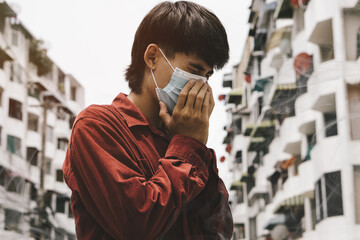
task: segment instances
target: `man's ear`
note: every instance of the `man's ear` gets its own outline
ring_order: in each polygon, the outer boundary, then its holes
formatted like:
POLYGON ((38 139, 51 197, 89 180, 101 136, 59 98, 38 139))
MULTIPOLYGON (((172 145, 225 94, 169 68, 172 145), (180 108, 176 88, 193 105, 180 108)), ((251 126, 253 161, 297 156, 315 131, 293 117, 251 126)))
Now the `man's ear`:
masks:
POLYGON ((155 44, 149 44, 144 54, 144 59, 145 63, 149 69, 155 70, 158 60, 159 56, 159 49, 157 45, 155 44))

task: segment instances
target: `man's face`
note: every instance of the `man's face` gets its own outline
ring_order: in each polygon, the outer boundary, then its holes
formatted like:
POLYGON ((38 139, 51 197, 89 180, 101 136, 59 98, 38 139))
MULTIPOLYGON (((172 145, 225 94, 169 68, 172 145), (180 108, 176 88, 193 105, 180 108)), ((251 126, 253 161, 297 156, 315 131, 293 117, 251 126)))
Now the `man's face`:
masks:
MULTIPOLYGON (((209 79, 213 73, 213 69, 201 59, 196 56, 195 54, 191 54, 187 55, 183 53, 175 53, 174 59, 168 59, 173 67, 176 68, 176 67, 189 73, 199 75, 205 77, 209 79)), ((172 69, 165 59, 162 55, 159 59, 159 64, 157 68, 158 74, 158 87, 163 88, 168 84, 173 73, 172 69)))

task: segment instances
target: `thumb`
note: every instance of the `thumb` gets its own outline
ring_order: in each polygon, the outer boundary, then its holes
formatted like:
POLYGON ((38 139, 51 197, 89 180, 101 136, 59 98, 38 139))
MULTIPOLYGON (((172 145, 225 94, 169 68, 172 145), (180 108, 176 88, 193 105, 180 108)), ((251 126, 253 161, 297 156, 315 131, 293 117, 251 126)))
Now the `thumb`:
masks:
POLYGON ((165 126, 168 126, 170 122, 171 118, 170 114, 168 112, 167 107, 165 103, 161 101, 159 101, 160 109, 159 115, 163 122, 164 122, 165 126))

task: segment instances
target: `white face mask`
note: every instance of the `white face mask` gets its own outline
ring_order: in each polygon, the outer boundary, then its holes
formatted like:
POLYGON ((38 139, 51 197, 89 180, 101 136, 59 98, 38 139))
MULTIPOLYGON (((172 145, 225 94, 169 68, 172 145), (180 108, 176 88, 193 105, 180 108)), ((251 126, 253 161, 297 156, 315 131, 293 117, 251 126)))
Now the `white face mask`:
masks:
POLYGON ((152 69, 151 72, 152 76, 156 86, 156 92, 159 100, 163 101, 166 104, 169 114, 172 114, 172 112, 178 100, 179 96, 180 93, 182 89, 186 84, 186 83, 192 79, 196 80, 201 79, 205 83, 208 79, 205 77, 189 73, 178 68, 174 68, 166 57, 165 55, 159 47, 160 52, 163 56, 167 62, 173 70, 174 71, 168 84, 165 88, 162 89, 158 87, 152 69))

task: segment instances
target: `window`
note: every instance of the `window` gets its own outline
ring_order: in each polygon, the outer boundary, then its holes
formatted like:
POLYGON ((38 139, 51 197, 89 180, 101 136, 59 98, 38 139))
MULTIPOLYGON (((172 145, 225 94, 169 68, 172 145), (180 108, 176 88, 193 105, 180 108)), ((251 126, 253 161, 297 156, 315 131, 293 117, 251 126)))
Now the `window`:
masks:
POLYGON ((49 175, 51 174, 51 169, 52 159, 48 158, 45 158, 46 164, 46 168, 45 173, 49 175))
POLYGON ((257 119, 261 114, 262 112, 262 108, 264 104, 263 101, 263 97, 259 97, 261 98, 258 98, 258 107, 259 107, 257 119))
POLYGON ((73 213, 71 208, 71 204, 69 204, 68 211, 68 217, 70 218, 74 218, 73 213))
POLYGON ((38 159, 39 155, 38 157, 39 150, 37 148, 31 147, 27 147, 27 162, 34 166, 38 166, 38 159))
POLYGON ((57 119, 62 120, 66 120, 67 115, 65 111, 64 111, 62 107, 58 107, 57 110, 57 114, 56 112, 57 118, 57 119))
POLYGON ((22 70, 20 66, 16 63, 12 62, 11 64, 10 71, 10 81, 12 81, 20 83, 22 82, 22 70))
POLYGON ((71 100, 76 101, 76 91, 77 93, 76 89, 77 91, 76 87, 72 86, 71 89, 71 100))
POLYGON ((66 150, 68 146, 68 140, 65 138, 58 138, 58 142, 57 147, 58 149, 66 151, 66 150))
POLYGON ((65 208, 66 198, 64 196, 58 195, 56 197, 56 212, 61 213, 65 213, 65 208))
POLYGON ((5 230, 9 230, 14 231, 21 233, 21 221, 22 215, 20 212, 13 210, 9 209, 5 209, 5 230))
POLYGON ((244 202, 244 189, 242 185, 241 187, 236 190, 236 193, 237 203, 240 204, 244 202))
POLYGON ((340 170, 336 172, 327 173, 323 176, 325 176, 325 181, 326 185, 325 190, 326 190, 327 208, 327 217, 329 217, 343 215, 343 209, 342 194, 341 179, 341 175, 340 170))
POLYGON ((316 139, 316 135, 315 132, 314 133, 306 135, 308 144, 308 146, 313 145, 315 145, 317 141, 316 139))
POLYGON ((56 172, 56 181, 59 182, 64 182, 63 173, 61 169, 57 169, 56 172))
POLYGON ((342 187, 341 186, 341 174, 342 173, 339 171, 324 174, 316 183, 315 187, 316 209, 316 221, 318 222, 328 217, 343 215, 342 187))
POLYGON ((244 224, 235 224, 234 229, 234 238, 232 239, 236 240, 240 240, 245 239, 245 228, 244 224))
POLYGON ((16 118, 14 119, 22 120, 22 103, 18 101, 13 99, 9 99, 9 117, 16 118))
POLYGON ((63 94, 65 94, 65 75, 59 68, 58 77, 58 87, 59 91, 63 94))
POLYGON ((53 132, 53 127, 49 126, 47 126, 46 129, 46 140, 49 142, 53 142, 54 140, 53 141, 54 137, 53 132))
POLYGON ((7 174, 6 169, 1 166, 0 167, 0 184, 1 186, 5 186, 6 182, 7 174))
POLYGON ((28 130, 29 130, 37 132, 38 130, 38 119, 39 119, 37 115, 29 113, 28 116, 28 130))
POLYGON ((7 135, 7 151, 11 153, 21 157, 21 139, 17 137, 9 135, 7 135))
POLYGON ((28 89, 28 96, 30 96, 39 100, 40 100, 40 92, 39 88, 33 85, 34 86, 29 86, 28 89))
POLYGON ((319 222, 324 218, 323 205, 322 192, 322 188, 321 179, 320 179, 316 182, 315 186, 315 190, 316 206, 316 221, 319 222))
POLYGON ((242 163, 242 151, 240 150, 236 152, 235 159, 236 163, 242 163))
POLYGON ((64 240, 66 235, 66 232, 64 230, 60 229, 55 229, 55 239, 58 240, 64 240))
POLYGON ((261 55, 257 56, 257 60, 256 58, 257 64, 258 76, 261 76, 261 68, 262 56, 261 55))
POLYGON ((320 47, 321 62, 329 61, 330 60, 334 59, 334 50, 332 45, 327 46, 323 45, 318 46, 320 47))
POLYGON ((72 127, 75 121, 76 117, 75 115, 71 115, 69 119, 69 124, 71 130, 72 128, 72 127))
POLYGON ((278 190, 278 188, 279 184, 278 186, 279 179, 281 175, 281 174, 277 169, 272 175, 267 178, 271 183, 272 192, 272 196, 273 198, 278 190))
POLYGON ((22 194, 24 189, 25 183, 25 179, 22 178, 17 176, 12 177, 10 176, 7 182, 7 191, 10 192, 16 193, 18 194, 22 194))
POLYGON ((311 159, 311 155, 310 155, 313 148, 316 144, 316 134, 314 133, 312 134, 306 135, 307 139, 308 147, 307 153, 304 159, 304 161, 310 160, 311 159))
POLYGON ((48 190, 45 194, 45 206, 47 206, 51 208, 52 209, 53 209, 52 202, 53 196, 53 192, 49 191, 48 190))
POLYGON ((337 122, 337 120, 336 113, 325 113, 324 115, 325 125, 326 133, 326 137, 329 137, 338 135, 337 122))
POLYGON ((37 187, 36 189, 35 184, 31 183, 30 195, 30 199, 34 201, 38 200, 37 199, 37 187))
POLYGON ((255 187, 255 179, 253 175, 249 175, 247 178, 246 183, 247 191, 247 195, 248 195, 253 187, 255 187))
POLYGON ((238 118, 234 120, 235 130, 235 134, 238 135, 236 134, 241 134, 242 132, 242 118, 238 118))

